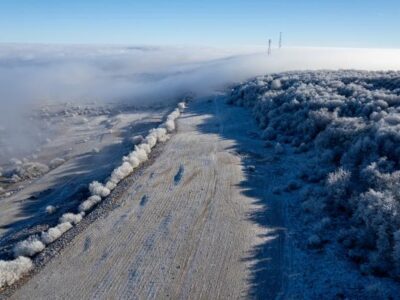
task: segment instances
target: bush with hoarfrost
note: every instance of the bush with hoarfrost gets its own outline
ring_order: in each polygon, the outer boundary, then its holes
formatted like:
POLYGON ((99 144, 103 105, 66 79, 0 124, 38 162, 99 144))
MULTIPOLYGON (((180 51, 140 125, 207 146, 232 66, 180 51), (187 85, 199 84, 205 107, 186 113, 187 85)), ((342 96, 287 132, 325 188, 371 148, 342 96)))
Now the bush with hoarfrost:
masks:
POLYGON ((49 206, 46 206, 45 210, 47 214, 53 214, 56 210, 57 209, 53 206, 51 205, 47 205, 49 206))
POLYGON ((340 168, 334 172, 329 173, 327 177, 326 187, 327 189, 328 198, 332 200, 329 204, 330 204, 336 209, 351 209, 350 204, 345 200, 350 198, 350 187, 351 173, 343 168, 340 168))
POLYGON ((186 108, 186 106, 185 102, 180 102, 179 104, 178 102, 178 107, 181 112, 186 108))
POLYGON ((24 179, 31 179, 39 177, 45 174, 50 170, 48 166, 44 164, 37 162, 25 162, 19 165, 18 165, 16 169, 15 168, 15 173, 19 178, 24 179))
POLYGON ((42 242, 46 245, 50 244, 52 243, 63 235, 66 231, 70 230, 73 226, 70 222, 63 222, 65 223, 61 223, 54 227, 50 228, 45 232, 42 232, 40 238, 42 242))
POLYGON ((140 162, 141 163, 142 163, 148 160, 148 156, 145 150, 142 149, 137 146, 135 146, 135 150, 134 152, 137 158, 140 162))
MULTIPOLYGON (((141 149, 145 151, 147 155, 151 153, 151 148, 153 147, 150 147, 150 145, 146 143, 143 143, 137 146, 138 149, 141 149)), ((155 146, 155 143, 154 144, 155 146)))
POLYGON ((171 132, 175 130, 175 122, 172 120, 168 120, 165 122, 165 126, 168 132, 171 132))
POLYGON ((101 202, 101 197, 100 197, 96 195, 95 196, 91 196, 86 200, 81 203, 79 207, 79 211, 81 212, 85 212, 91 209, 92 207, 101 202))
POLYGON ((70 223, 75 225, 82 221, 83 216, 81 213, 77 214, 69 213, 65 213, 60 217, 59 222, 60 224, 65 223, 70 223))
POLYGON ((141 143, 144 139, 142 135, 138 135, 136 136, 132 136, 134 137, 130 138, 130 142, 131 141, 133 145, 137 145, 141 143))
POLYGON ((313 158, 302 171, 301 178, 314 187, 317 192, 308 192, 304 197, 303 207, 318 220, 322 212, 335 220, 339 239, 348 250, 349 257, 359 263, 363 272, 391 276, 400 280, 400 101, 400 72, 372 72, 347 70, 349 71, 338 71, 290 72, 263 76, 237 86, 231 90, 228 103, 251 108, 255 118, 263 130, 262 137, 272 145, 285 144, 292 146, 295 153, 311 153, 313 158))
POLYGON ((15 259, 10 261, 6 261, 0 260, 0 288, 6 287, 11 285, 17 281, 23 276, 33 269, 33 265, 32 260, 24 256, 20 256, 15 259))
POLYGON ((137 152, 134 151, 127 156, 123 158, 123 161, 127 162, 133 167, 131 168, 136 168, 140 165, 141 161, 139 159, 137 155, 137 152))
POLYGON ((51 160, 49 164, 50 168, 52 169, 56 168, 60 166, 66 162, 65 159, 60 158, 56 158, 52 160, 51 160))
POLYGON ((104 185, 97 181, 93 181, 89 186, 89 190, 92 195, 96 195, 102 197, 102 198, 106 197, 110 194, 110 190, 104 186, 104 185))
POLYGON ((128 176, 133 172, 133 168, 130 163, 126 162, 124 162, 121 166, 117 168, 112 172, 110 180, 116 184, 117 184, 122 180, 128 176))
POLYGON ((148 151, 145 151, 149 153, 150 153, 151 149, 155 146, 157 142, 157 138, 155 137, 156 136, 150 135, 146 137, 146 144, 142 144, 144 145, 148 145, 148 151))
POLYGON ((27 239, 20 242, 15 245, 13 251, 15 257, 24 256, 31 257, 40 252, 44 250, 45 246, 40 239, 36 236, 32 236, 28 238, 27 239))

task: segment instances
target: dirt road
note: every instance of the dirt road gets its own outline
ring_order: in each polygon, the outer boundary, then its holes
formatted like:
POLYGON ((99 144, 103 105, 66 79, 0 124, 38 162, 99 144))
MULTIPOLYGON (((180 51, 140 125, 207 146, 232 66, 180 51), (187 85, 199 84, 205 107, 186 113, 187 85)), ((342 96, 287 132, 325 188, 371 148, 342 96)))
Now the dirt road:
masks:
POLYGON ((258 131, 254 121, 244 109, 225 106, 223 99, 216 98, 193 101, 178 122, 178 131, 168 143, 160 156, 124 194, 120 206, 90 225, 86 230, 75 238, 72 243, 12 296, 16 299, 219 299, 255 298, 272 299, 279 295, 283 282, 282 268, 283 262, 283 232, 279 229, 283 219, 281 205, 274 201, 270 191, 273 186, 271 172, 263 168, 267 159, 261 140, 256 137, 258 131))

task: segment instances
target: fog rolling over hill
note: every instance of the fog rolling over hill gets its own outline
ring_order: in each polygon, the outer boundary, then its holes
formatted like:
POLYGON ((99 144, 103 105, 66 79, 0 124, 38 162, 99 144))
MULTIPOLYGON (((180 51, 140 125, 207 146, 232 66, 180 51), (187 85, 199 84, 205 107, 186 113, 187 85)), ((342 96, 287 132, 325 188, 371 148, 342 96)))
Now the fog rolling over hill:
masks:
POLYGON ((0 90, 2 91, 0 117, 0 134, 7 132, 7 140, 0 141, 4 145, 12 148, 18 156, 18 149, 26 149, 37 142, 38 125, 31 122, 27 116, 33 108, 45 104, 68 102, 79 103, 98 102, 103 103, 123 101, 132 105, 166 104, 175 101, 176 97, 189 93, 205 95, 228 84, 266 73, 292 70, 315 69, 349 69, 384 70, 400 68, 399 50, 373 49, 305 48, 274 49, 271 56, 266 56, 266 48, 253 47, 230 49, 183 47, 87 46, 22 45, 3 44, 0 48, 0 90))
POLYGON ((130 297, 132 291, 144 298, 219 296, 223 298, 253 297, 258 298, 291 297, 300 293, 309 298, 340 295, 367 298, 397 295, 399 288, 395 281, 399 273, 398 203, 395 186, 398 180, 397 144, 400 50, 327 48, 274 48, 269 56, 265 47, 230 48, 106 46, 8 45, 0 46, 0 88, 3 92, 0 115, 0 288, 10 286, 20 278, 25 279, 2 292, 20 299, 32 297, 34 285, 36 298, 46 299, 57 293, 62 297, 130 297), (351 265, 351 259, 361 267, 351 265))

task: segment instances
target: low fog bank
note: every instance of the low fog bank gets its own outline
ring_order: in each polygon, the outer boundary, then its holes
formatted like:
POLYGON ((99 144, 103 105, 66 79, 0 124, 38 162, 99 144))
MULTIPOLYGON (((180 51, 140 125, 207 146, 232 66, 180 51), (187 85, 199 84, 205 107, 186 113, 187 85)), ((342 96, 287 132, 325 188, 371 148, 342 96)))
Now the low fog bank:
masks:
POLYGON ((0 47, 0 79, 1 101, 3 108, 19 109, 27 104, 60 101, 75 101, 79 102, 92 101, 110 102, 123 100, 139 104, 162 102, 187 92, 205 94, 234 81, 240 81, 250 77, 266 73, 295 70, 332 69, 395 70, 400 69, 400 50, 372 49, 293 48, 283 49, 273 49, 271 57, 266 55, 266 50, 259 47, 240 49, 149 47, 84 46, 4 45, 0 47))
POLYGON ((177 97, 190 93, 204 96, 231 83, 245 80, 251 77, 267 73, 295 70, 333 69, 400 70, 400 50, 303 48, 273 49, 271 57, 266 55, 266 47, 254 47, 231 49, 175 47, 94 46, 31 45, 0 45, 0 88, 1 92, 0 127, 0 149, 11 144, 18 148, 27 148, 33 141, 35 127, 28 116, 34 107, 46 104, 71 102, 77 104, 98 102, 103 104, 111 102, 126 103, 133 105, 148 106, 154 104, 167 104, 177 101, 177 97), (1 137, 3 132, 7 132, 7 140, 1 137))

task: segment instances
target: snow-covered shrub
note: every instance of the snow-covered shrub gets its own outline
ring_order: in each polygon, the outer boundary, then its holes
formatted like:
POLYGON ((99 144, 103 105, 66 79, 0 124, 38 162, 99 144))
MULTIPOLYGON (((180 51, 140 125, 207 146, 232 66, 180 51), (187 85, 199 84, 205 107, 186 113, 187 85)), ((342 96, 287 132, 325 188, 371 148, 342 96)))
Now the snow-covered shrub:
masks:
POLYGON ((165 128, 166 128, 168 132, 170 132, 174 131, 176 127, 175 122, 175 120, 180 116, 180 112, 181 113, 179 108, 177 108, 167 116, 167 119, 165 123, 164 122, 165 128))
POLYGON ((282 87, 281 82, 279 79, 276 79, 272 81, 271 84, 271 89, 276 90, 280 89, 282 87))
POLYGON ((174 120, 167 120, 165 123, 166 128, 168 132, 171 132, 175 130, 175 124, 174 120))
POLYGON ((105 187, 111 191, 115 189, 117 185, 115 184, 117 183, 115 183, 110 180, 108 182, 107 180, 105 187))
POLYGON ((333 204, 336 209, 350 209, 349 204, 349 200, 350 192, 349 194, 350 185, 351 173, 343 168, 340 168, 336 171, 328 174, 326 183, 329 200, 333 201, 333 204))
POLYGON ((40 239, 36 236, 32 236, 28 238, 27 239, 20 242, 15 245, 13 251, 15 257, 24 256, 31 257, 40 252, 45 248, 45 246, 40 239))
POLYGON ((92 207, 101 202, 101 197, 94 195, 96 196, 91 196, 86 200, 84 201, 80 204, 79 209, 80 212, 84 212, 90 210, 92 207))
POLYGON ((0 260, 0 288, 11 285, 20 279, 24 275, 28 273, 33 267, 33 263, 28 257, 20 256, 15 259, 10 261, 6 261, 0 260))
POLYGON ((60 158, 56 158, 52 160, 51 160, 49 164, 50 168, 52 169, 56 168, 61 165, 65 163, 65 159, 60 158))
POLYGON ((107 188, 102 184, 100 182, 94 181, 89 186, 89 190, 92 195, 96 195, 102 197, 106 197, 110 194, 110 190, 107 188))
POLYGON ((157 143, 157 138, 155 136, 151 135, 150 135, 146 137, 146 144, 142 144, 144 145, 148 145, 149 149, 148 153, 150 153, 152 147, 153 148, 157 143))
POLYGON ((136 135, 138 136, 134 136, 130 138, 130 140, 133 145, 137 145, 141 143, 142 143, 142 142, 144 139, 142 135, 136 135))
POLYGON ((138 146, 135 146, 135 155, 140 162, 141 163, 142 163, 148 160, 148 156, 145 150, 141 149, 142 148, 138 148, 138 146))
POLYGON ((49 206, 46 206, 45 210, 47 214, 53 214, 56 210, 57 209, 53 206, 51 205, 47 205, 49 206))
POLYGON ((136 151, 134 151, 127 156, 123 158, 123 161, 130 163, 130 164, 132 167, 133 168, 137 168, 140 164, 141 162, 138 157, 136 151))
POLYGON ((158 128, 150 130, 149 136, 154 136, 157 140, 159 142, 166 142, 169 138, 169 136, 166 129, 161 127, 159 128, 158 128))
POLYGON ((114 170, 111 175, 110 181, 115 183, 116 184, 117 184, 123 179, 130 175, 133 171, 133 168, 130 163, 126 162, 125 161, 122 165, 114 170))
MULTIPOLYGON (((136 145, 137 149, 141 149, 145 151, 147 155, 151 153, 151 148, 153 147, 150 147, 150 145, 146 143, 143 143, 141 144, 137 146, 136 145)), ((156 142, 157 141, 154 141, 154 146, 156 142)))
POLYGON ((37 162, 25 162, 27 163, 20 164, 15 170, 16 176, 17 174, 19 178, 24 179, 31 179, 39 177, 45 174, 49 171, 49 167, 47 165, 37 162))
POLYGON ((284 149, 282 145, 279 143, 277 143, 274 148, 275 154, 282 154, 284 153, 284 149))
POLYGON ((186 106, 185 102, 180 102, 179 104, 178 102, 178 107, 181 112, 186 108, 186 106))
POLYGON ((42 232, 40 238, 43 243, 47 245, 52 243, 63 235, 66 231, 70 230, 73 226, 70 222, 63 222, 65 223, 61 223, 54 227, 50 228, 45 232, 42 232))
MULTIPOLYGON (((313 158, 305 166, 300 178, 314 187, 303 192, 302 209, 320 221, 322 214, 336 221, 336 232, 340 232, 339 239, 348 250, 349 257, 360 263, 362 271, 390 275, 400 279, 400 181, 400 81, 400 72, 366 72, 365 71, 337 71, 291 72, 263 76, 236 86, 231 91, 228 103, 251 108, 255 118, 263 130, 262 138, 276 145, 285 144, 295 147, 294 153, 309 152, 313 158)), ((321 225, 316 221, 315 229, 321 225)), ((313 244, 313 237, 309 243, 313 244)))
POLYGON ((80 222, 81 222, 83 215, 81 214, 66 213, 62 215, 59 220, 60 224, 65 223, 77 224, 80 222))
POLYGON ((322 241, 320 237, 316 234, 314 234, 310 236, 307 241, 308 247, 313 248, 318 248, 322 246, 322 241))

